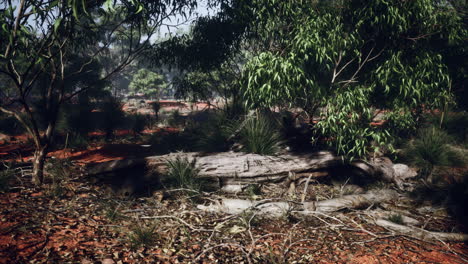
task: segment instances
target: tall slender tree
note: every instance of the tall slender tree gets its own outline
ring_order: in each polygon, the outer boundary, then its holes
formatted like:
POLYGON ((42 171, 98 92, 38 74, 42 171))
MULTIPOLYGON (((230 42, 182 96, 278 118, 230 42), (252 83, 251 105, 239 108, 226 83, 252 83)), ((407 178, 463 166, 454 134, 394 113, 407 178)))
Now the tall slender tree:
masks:
POLYGON ((93 65, 102 61, 112 48, 119 50, 118 62, 102 71, 96 73, 98 82, 105 81, 129 64, 151 45, 151 39, 167 18, 176 14, 185 14, 195 8, 196 2, 191 0, 166 0, 160 1, 112 0, 90 1, 68 0, 22 0, 18 1, 0 0, 0 74, 11 81, 0 83, 0 111, 15 117, 26 129, 34 143, 35 149, 33 161, 33 183, 42 184, 45 158, 51 146, 59 114, 63 103, 95 86, 96 82, 90 83, 81 78, 83 74, 96 70, 93 65), (38 100, 42 102, 42 111, 46 113, 47 119, 43 124, 36 114, 38 110, 33 107, 38 100))

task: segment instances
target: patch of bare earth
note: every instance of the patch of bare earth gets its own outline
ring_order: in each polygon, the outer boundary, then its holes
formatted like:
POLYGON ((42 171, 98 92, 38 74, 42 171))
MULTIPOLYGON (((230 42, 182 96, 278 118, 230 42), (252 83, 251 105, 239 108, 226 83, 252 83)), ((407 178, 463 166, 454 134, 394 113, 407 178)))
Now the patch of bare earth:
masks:
MULTIPOLYGON (((50 183, 40 190, 31 185, 28 177, 22 177, 20 182, 8 192, 0 193, 0 263, 105 263, 203 263, 468 263, 468 247, 465 243, 431 242, 401 235, 373 224, 365 210, 350 210, 327 215, 319 214, 304 218, 293 214, 286 214, 279 219, 262 218, 251 211, 238 215, 213 214, 200 211, 195 205, 202 203, 207 204, 226 195, 218 193, 190 193, 167 190, 154 193, 152 197, 132 198, 117 197, 104 186, 92 183, 75 172, 71 178, 63 182, 58 193, 50 183), (149 226, 152 234, 146 244, 135 240, 137 230, 148 230, 149 226)), ((79 153, 70 154, 78 162, 98 161, 110 157, 123 157, 129 153, 118 153, 118 147, 109 149, 102 147, 79 153)), ((448 217, 440 216, 428 221, 426 227, 438 231, 449 231, 456 223, 448 217)), ((317 183, 310 186, 317 199, 325 199, 339 195, 335 187, 317 183)), ((254 197, 245 195, 241 198, 267 199, 280 197, 284 193, 273 186, 263 186, 261 195, 254 197)), ((424 220, 424 215, 413 215, 419 220, 424 220)), ((410 205, 394 204, 401 207, 410 205)))

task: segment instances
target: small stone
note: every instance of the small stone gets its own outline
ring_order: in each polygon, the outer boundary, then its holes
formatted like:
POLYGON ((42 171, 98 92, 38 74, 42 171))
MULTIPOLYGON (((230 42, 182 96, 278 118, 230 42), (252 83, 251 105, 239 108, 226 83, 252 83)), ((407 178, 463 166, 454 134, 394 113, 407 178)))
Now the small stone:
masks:
POLYGON ((102 260, 102 264, 116 264, 114 260, 109 258, 105 258, 107 259, 102 260))

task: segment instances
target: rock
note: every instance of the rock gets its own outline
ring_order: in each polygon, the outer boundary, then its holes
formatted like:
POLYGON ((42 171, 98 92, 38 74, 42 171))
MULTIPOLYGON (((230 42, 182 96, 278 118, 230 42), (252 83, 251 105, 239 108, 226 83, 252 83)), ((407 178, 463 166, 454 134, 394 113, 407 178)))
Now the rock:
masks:
POLYGON ((10 139, 11 138, 7 135, 0 133, 0 141, 4 141, 5 140, 6 141, 10 139))
POLYGON ((392 167, 394 171, 394 178, 397 178, 403 180, 417 176, 417 171, 414 169, 404 164, 398 163, 399 164, 394 164, 392 167))
POLYGON ((113 259, 107 258, 103 260, 100 262, 103 264, 116 264, 116 263, 113 259))

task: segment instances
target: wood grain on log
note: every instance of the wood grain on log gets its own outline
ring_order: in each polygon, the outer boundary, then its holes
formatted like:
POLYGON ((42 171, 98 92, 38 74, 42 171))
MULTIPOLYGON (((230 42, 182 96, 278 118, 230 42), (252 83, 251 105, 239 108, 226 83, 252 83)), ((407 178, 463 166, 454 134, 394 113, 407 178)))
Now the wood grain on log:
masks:
MULTIPOLYGON (((335 156, 330 152, 322 151, 309 154, 287 154, 279 156, 264 156, 256 154, 251 154, 235 152, 225 152, 206 155, 199 153, 174 153, 158 156, 151 156, 144 159, 136 159, 120 160, 102 163, 88 167, 88 175, 93 175, 111 172, 117 170, 138 166, 145 166, 163 176, 167 170, 167 161, 180 157, 186 158, 190 160, 196 159, 196 165, 199 170, 199 177, 219 182, 221 187, 230 188, 237 190, 243 186, 254 183, 280 182, 285 180, 294 181, 311 176, 316 177, 327 175, 327 170, 342 166, 344 166, 341 157, 335 156), (287 178, 291 174, 295 175, 295 179, 287 178)), ((396 165, 387 160, 377 161, 373 163, 361 161, 346 165, 360 170, 366 175, 394 182, 400 187, 402 180, 407 176, 401 168, 403 165, 409 173, 410 171, 405 164, 398 167, 399 171, 398 173, 393 169, 396 165)))

